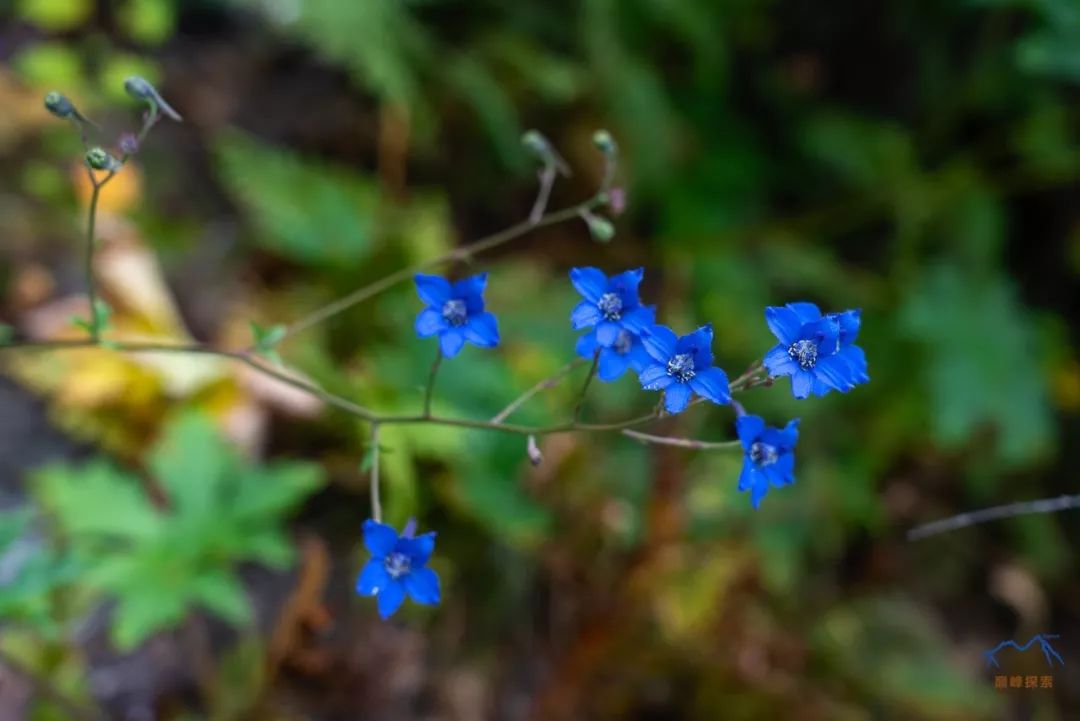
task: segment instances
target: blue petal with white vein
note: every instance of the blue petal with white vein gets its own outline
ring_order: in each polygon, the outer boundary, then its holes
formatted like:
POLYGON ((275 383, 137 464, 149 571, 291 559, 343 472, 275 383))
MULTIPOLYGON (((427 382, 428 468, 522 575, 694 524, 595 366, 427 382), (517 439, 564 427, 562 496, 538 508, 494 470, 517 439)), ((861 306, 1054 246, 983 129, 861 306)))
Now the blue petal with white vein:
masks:
POLYGON ((432 532, 413 537, 415 523, 410 521, 400 536, 393 527, 369 519, 364 525, 363 532, 365 544, 372 556, 358 576, 356 587, 357 593, 364 596, 375 596, 381 618, 387 619, 399 609, 407 596, 417 603, 425 605, 437 605, 441 599, 440 583, 437 574, 426 565, 434 550, 436 533, 432 532))
POLYGON ((798 439, 798 419, 792 420, 783 428, 768 427, 761 417, 747 414, 736 418, 736 431, 745 452, 743 469, 740 476, 738 488, 740 492, 750 491, 751 505, 757 509, 770 487, 782 487, 794 483, 794 449, 798 439))
POLYGON ((448 358, 456 356, 467 342, 480 347, 489 348, 497 346, 500 341, 497 320, 493 314, 485 311, 483 295, 486 285, 487 273, 482 273, 453 283, 439 276, 422 274, 415 275, 415 282, 418 294, 426 306, 418 315, 415 322, 415 331, 420 338, 438 336, 442 355, 448 358))
POLYGON ((812 395, 822 396, 834 390, 846 392, 869 380, 865 355, 862 349, 854 344, 861 322, 861 311, 853 310, 823 315, 814 303, 801 302, 766 308, 765 315, 768 326, 779 341, 764 357, 764 364, 772 377, 790 376, 792 380, 792 394, 800 400, 812 395))

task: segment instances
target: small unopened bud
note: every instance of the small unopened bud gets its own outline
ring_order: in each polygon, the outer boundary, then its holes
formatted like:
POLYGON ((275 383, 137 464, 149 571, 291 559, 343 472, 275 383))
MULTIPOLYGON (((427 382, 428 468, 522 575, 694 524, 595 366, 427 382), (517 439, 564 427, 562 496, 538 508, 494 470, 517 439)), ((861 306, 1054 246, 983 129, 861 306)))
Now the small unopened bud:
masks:
POLYGON ((612 214, 618 216, 624 212, 626 205, 626 197, 625 190, 620 187, 616 187, 609 190, 606 195, 606 203, 612 214))
POLYGON ((175 121, 181 122, 182 118, 163 98, 154 86, 144 78, 137 76, 130 76, 124 82, 124 87, 129 96, 147 103, 154 109, 159 109, 175 121))
POLYGON ((119 138, 118 146, 122 153, 126 155, 133 155, 138 152, 140 145, 137 137, 134 134, 126 133, 119 138))
POLYGON ((56 117, 64 119, 74 118, 77 114, 75 107, 71 101, 65 96, 58 92, 54 91, 47 94, 44 101, 45 108, 56 117))
POLYGON ((121 163, 112 155, 100 147, 95 147, 87 151, 85 158, 87 165, 94 170, 100 170, 113 172, 121 169, 121 163))
POLYGON ((616 142, 610 133, 606 130, 597 130, 593 135, 593 142, 596 148, 606 155, 612 155, 616 154, 618 150, 616 142))
POLYGON ((535 467, 540 465, 543 461, 543 457, 536 440, 535 436, 529 435, 527 439, 527 452, 530 463, 535 467))
POLYGON ((612 240, 615 235, 615 229, 613 224, 605 218, 591 214, 585 217, 590 233, 595 240, 606 243, 612 240))
POLYGON ((527 149, 548 168, 554 168, 561 174, 568 177, 571 173, 569 167, 565 161, 557 152, 549 141, 538 130, 529 130, 522 135, 522 145, 527 149))

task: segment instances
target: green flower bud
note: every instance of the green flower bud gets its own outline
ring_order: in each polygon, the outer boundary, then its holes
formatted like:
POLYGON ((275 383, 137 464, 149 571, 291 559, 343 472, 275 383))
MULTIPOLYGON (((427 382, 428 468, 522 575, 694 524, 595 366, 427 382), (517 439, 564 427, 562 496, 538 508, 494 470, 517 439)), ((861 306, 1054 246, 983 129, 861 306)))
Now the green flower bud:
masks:
POLYGON ((57 117, 63 119, 74 118, 77 114, 75 107, 68 98, 59 92, 54 91, 47 94, 44 101, 45 108, 52 114, 57 117))
POLYGON ((124 82, 124 88, 130 97, 144 102, 151 106, 152 111, 159 110, 177 122, 182 122, 182 118, 163 98, 154 86, 144 78, 137 76, 130 76, 124 82))
POLYGON ((121 163, 114 157, 102 148, 98 147, 94 147, 87 151, 85 158, 87 165, 94 170, 100 170, 114 172, 121 168, 121 163))
POLYGON ((602 217, 593 215, 589 215, 586 219, 592 237, 597 241, 606 243, 612 240, 615 235, 615 227, 610 221, 602 217))
POLYGON ((615 141, 611 134, 606 130, 597 130, 593 135, 593 142, 596 148, 606 155, 612 155, 616 154, 618 149, 615 141))

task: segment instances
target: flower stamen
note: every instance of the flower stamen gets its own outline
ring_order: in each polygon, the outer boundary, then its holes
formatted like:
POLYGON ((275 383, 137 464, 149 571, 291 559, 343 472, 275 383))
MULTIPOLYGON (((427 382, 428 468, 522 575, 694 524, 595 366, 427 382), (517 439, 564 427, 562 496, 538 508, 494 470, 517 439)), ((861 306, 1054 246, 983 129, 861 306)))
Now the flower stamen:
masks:
POLYGON ((411 560, 409 556, 400 552, 392 552, 386 556, 384 564, 387 572, 394 580, 411 572, 411 560))
POLYGON ((750 459, 756 464, 760 466, 767 466, 777 462, 779 455, 775 446, 760 442, 755 442, 751 445, 750 452, 750 459))
POLYGON ((465 302, 460 299, 451 299, 444 304, 441 310, 442 317, 452 326, 457 327, 464 325, 467 319, 467 311, 465 302))
POLYGON ((603 294, 597 303, 598 308, 607 320, 620 320, 623 304, 622 299, 615 293, 609 292, 603 294))
POLYGON ((692 355, 688 354, 677 354, 667 362, 667 374, 674 377, 683 382, 691 380, 696 374, 694 361, 692 355))
POLYGON ((804 339, 798 341, 790 346, 788 350, 789 357, 797 361, 800 367, 804 370, 810 370, 815 367, 818 355, 818 350, 813 341, 804 339))

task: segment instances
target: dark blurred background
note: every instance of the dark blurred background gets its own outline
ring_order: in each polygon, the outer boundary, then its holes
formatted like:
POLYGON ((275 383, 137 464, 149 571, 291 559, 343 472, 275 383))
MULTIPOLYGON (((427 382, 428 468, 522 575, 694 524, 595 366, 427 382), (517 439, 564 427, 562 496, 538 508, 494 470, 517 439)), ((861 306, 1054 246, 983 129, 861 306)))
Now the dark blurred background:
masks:
MULTIPOLYGON (((580 221, 545 228, 451 273, 490 271, 488 306, 500 315, 503 342, 496 352, 470 348, 442 367, 436 410, 484 419, 572 357, 570 266, 646 267, 643 294, 680 333, 713 322, 717 360, 733 379, 774 342, 763 321, 764 306, 809 299, 830 310, 861 307, 871 383, 852 392, 795 402, 787 380, 742 394, 743 404, 775 425, 801 417, 795 486, 771 492, 758 512, 736 488, 741 456, 641 445, 618 435, 560 435, 542 439, 543 465, 531 467, 521 437, 415 425, 383 429, 386 519, 436 530, 444 600, 436 609, 408 605, 387 624, 351 588, 365 558, 359 526, 369 516, 365 426, 218 358, 124 356, 104 350, 5 354, 0 407, 0 541, 0 719, 710 719, 870 720, 1080 718, 1080 595, 1074 547, 1080 536, 1076 513, 1025 516, 908 543, 907 529, 969 509, 1076 492, 1080 366, 1075 344, 1080 303, 1080 4, 1074 0, 613 0, 496 2, 449 0, 5 0, 0 7, 0 318, 22 337, 75 337, 67 318, 87 310, 81 262, 88 191, 77 132, 44 112, 43 93, 60 89, 100 126, 106 146, 140 121, 121 84, 132 73, 152 80, 186 120, 162 123, 102 197, 96 269, 116 334, 244 347, 250 322, 285 323, 358 286, 525 218, 536 194, 535 164, 519 141, 529 127, 549 136, 576 172, 555 186, 553 208, 593 194, 603 169, 591 133, 607 127, 619 142, 626 206, 612 243, 597 244, 580 221), (195 526, 125 536, 123 543, 82 543, 88 526, 141 518, 171 460, 215 455, 239 454, 268 489, 302 460, 305 490, 279 501, 273 545, 177 560, 195 526), (1001 652, 1001 670, 987 669, 982 653, 1001 641, 1054 632, 1065 666, 1048 669, 1038 650, 1001 652), (193 408, 212 420, 222 448, 192 430, 169 457, 156 440, 193 408), (995 689, 995 674, 1052 676, 1052 688, 995 689), (128 505, 131 477, 148 483, 128 505)), ((285 362, 330 390, 388 412, 417 409, 435 347, 411 332, 419 303, 408 283, 282 344, 285 362)), ((655 401, 629 377, 591 390, 587 416, 614 420, 649 410, 655 401)), ((654 426, 656 433, 714 440, 733 438, 731 409, 700 406, 654 426)), ((521 422, 558 422, 572 406, 578 378, 552 390, 519 412, 521 422)))

